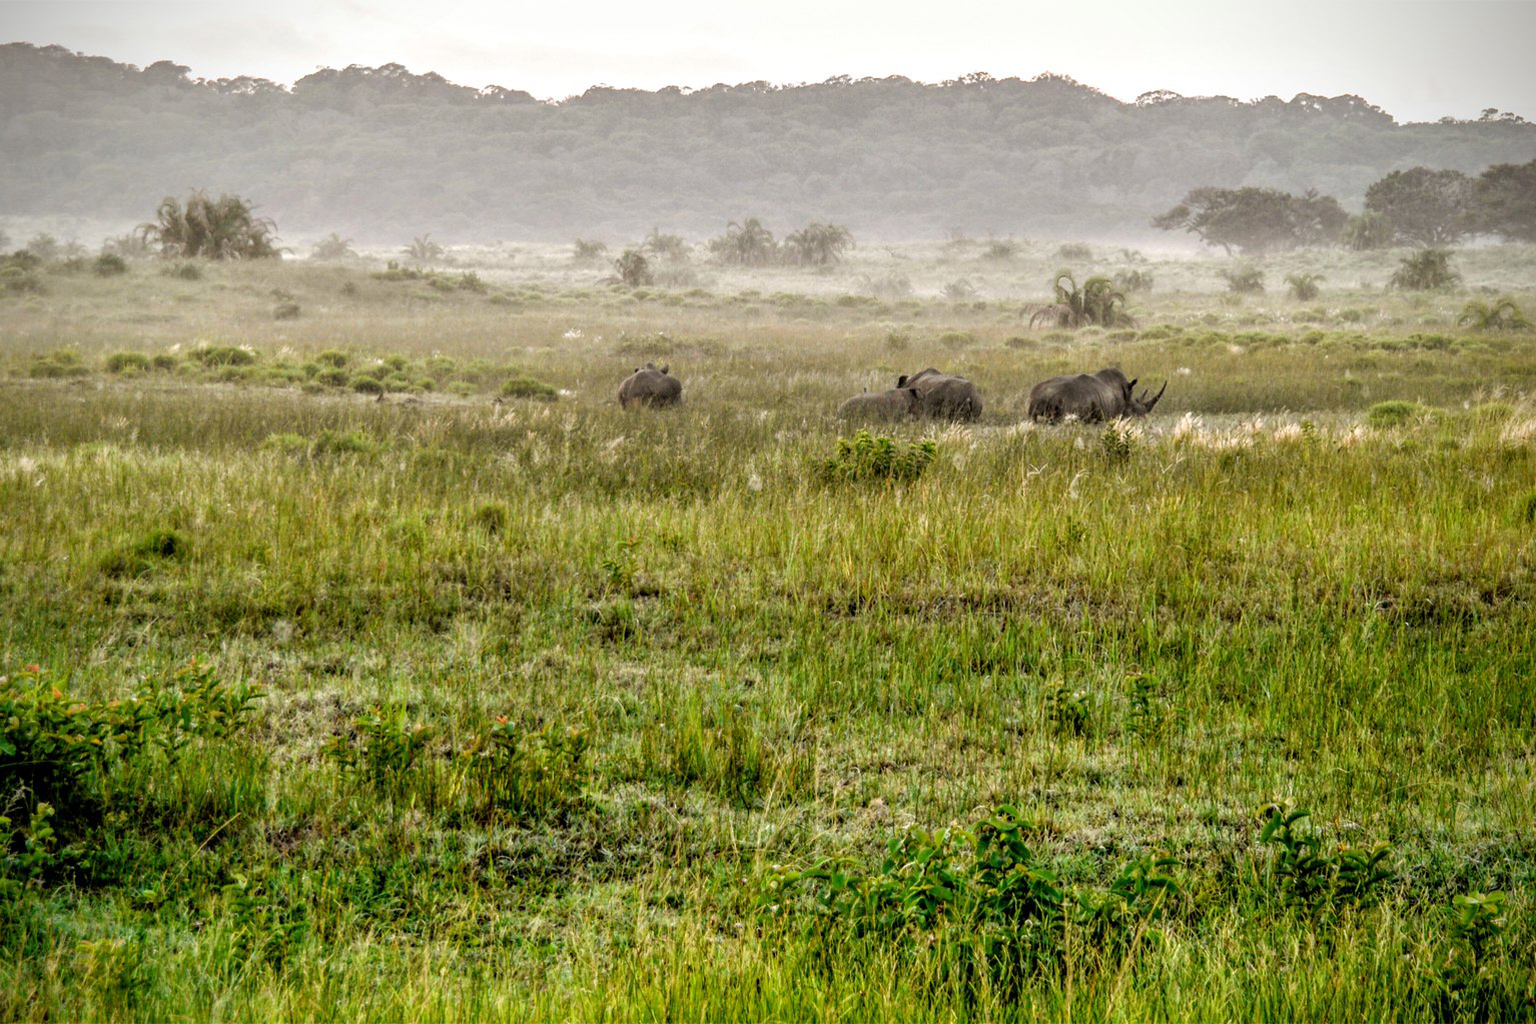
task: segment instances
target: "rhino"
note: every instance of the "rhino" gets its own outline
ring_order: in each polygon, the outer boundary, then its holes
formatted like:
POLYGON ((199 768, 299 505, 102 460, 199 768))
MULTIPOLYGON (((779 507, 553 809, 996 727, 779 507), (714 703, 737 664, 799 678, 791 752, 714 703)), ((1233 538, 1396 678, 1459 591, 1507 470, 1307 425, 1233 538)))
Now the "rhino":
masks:
POLYGON ((632 403, 655 407, 675 405, 681 401, 682 385, 678 379, 669 375, 669 366, 658 368, 650 361, 643 367, 638 368, 621 383, 618 394, 620 405, 626 408, 632 403))
POLYGON ((897 379, 897 389, 914 389, 919 397, 918 413, 925 417, 970 420, 979 419, 982 409, 981 395, 973 383, 962 377, 945 374, 934 368, 927 368, 912 376, 903 375, 897 379))
POLYGON ((839 418, 864 420, 897 420, 917 416, 921 397, 916 388, 894 388, 883 392, 865 393, 850 398, 839 406, 837 413, 839 418))
POLYGON ((1166 390, 1167 381, 1156 395, 1149 398, 1146 390, 1138 397, 1133 394, 1137 380, 1129 380, 1119 369, 1109 368, 1095 373, 1053 377, 1034 386, 1030 393, 1027 412, 1031 419, 1055 422, 1071 416, 1083 422, 1101 422, 1123 417, 1139 417, 1150 413, 1166 390))

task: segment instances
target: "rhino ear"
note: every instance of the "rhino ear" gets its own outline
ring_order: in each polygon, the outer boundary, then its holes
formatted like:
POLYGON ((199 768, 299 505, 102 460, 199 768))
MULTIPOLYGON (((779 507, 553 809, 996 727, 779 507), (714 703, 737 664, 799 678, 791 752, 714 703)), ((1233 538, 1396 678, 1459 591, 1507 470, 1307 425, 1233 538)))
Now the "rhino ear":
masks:
POLYGON ((669 374, 669 365, 664 365, 660 368, 660 372, 664 375, 669 374))
POLYGON ((1128 385, 1128 388, 1133 390, 1139 381, 1139 377, 1131 380, 1128 385))
POLYGON ((898 379, 897 383, 897 387, 900 388, 905 387, 908 377, 907 375, 901 375, 898 379))

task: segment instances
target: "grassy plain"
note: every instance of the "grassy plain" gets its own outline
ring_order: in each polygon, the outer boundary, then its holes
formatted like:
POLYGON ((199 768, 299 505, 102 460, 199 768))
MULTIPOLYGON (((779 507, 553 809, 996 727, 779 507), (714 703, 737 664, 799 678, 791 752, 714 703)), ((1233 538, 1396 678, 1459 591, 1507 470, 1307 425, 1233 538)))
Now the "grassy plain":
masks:
POLYGON ((1536 312, 1536 249, 1507 247, 1459 253, 1462 289, 1421 295, 1383 291, 1398 255, 1296 254, 1268 265, 1269 296, 1224 295, 1215 259, 1142 259, 1108 248, 1078 271, 1151 270, 1156 289, 1132 296, 1135 329, 1031 332, 1020 312, 1065 261, 1049 245, 986 261, 978 244, 866 250, 830 273, 692 268, 676 288, 620 289, 551 248, 466 250, 435 278, 379 277, 380 262, 206 266, 191 280, 140 263, 118 278, 52 271, 0 303, 0 636, 8 748, 0 747, 8 847, 0 895, 0 1019, 1532 1019, 1536 1014, 1536 334, 1459 328, 1462 307, 1486 288, 1536 312), (972 377, 987 399, 979 424, 887 427, 899 442, 933 439, 937 458, 915 482, 829 482, 821 466, 851 429, 830 416, 840 399, 930 364, 972 377), (1047 375, 1109 365, 1169 389, 1153 417, 1129 430, 1024 423, 1028 386, 1047 375), (680 410, 621 412, 617 381, 647 358, 669 363, 686 386, 680 410), (1298 269, 1328 274, 1316 301, 1283 298, 1280 276, 1298 269), (961 276, 978 289, 962 302, 936 296, 961 276), (1289 830, 1267 827, 1277 809, 1309 809, 1289 830))

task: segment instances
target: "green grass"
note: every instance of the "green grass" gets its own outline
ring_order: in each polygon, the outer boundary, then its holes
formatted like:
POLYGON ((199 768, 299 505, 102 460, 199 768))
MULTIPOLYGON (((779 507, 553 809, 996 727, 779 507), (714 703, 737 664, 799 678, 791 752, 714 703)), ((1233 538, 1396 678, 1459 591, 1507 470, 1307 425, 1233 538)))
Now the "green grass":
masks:
MULTIPOLYGON (((1536 759, 1535 336, 1455 327, 1466 298, 1326 289, 1315 311, 1280 296, 1226 305, 1205 265, 1164 261, 1132 331, 1029 332, 1014 301, 838 302, 835 277, 721 275, 696 292, 610 290, 539 264, 519 278, 492 267, 447 291, 334 266, 211 266, 189 281, 138 265, 112 278, 46 276, 48 291, 0 300, 0 675, 9 713, 0 759, 6 848, 0 878, 0 1019, 540 1018, 1529 1019, 1535 1014, 1536 759), (987 397, 981 423, 893 425, 889 454, 930 450, 919 473, 826 472, 863 450, 831 416, 839 400, 929 364, 966 373, 987 397), (1169 390, 1154 416, 1129 427, 1037 428, 1022 422, 1029 385, 1047 375, 1111 364, 1169 390), (686 386, 682 408, 625 413, 613 398, 619 379, 654 355, 686 386), (1006 858, 979 842, 1006 805, 1022 820, 1006 858), (494 401, 515 375, 559 391, 559 402, 494 401), (1167 896, 1135 887, 1157 858, 1170 858, 1167 896), (303 318, 273 322, 275 288, 303 306, 303 318), (1357 883, 1357 859, 1382 851, 1380 881, 1357 883), (1267 828, 1276 807, 1311 815, 1267 828)), ((1296 256, 1335 283, 1391 271, 1393 259, 1296 256)), ((917 283, 955 279, 966 254, 932 248, 901 268, 917 283)), ((1472 252, 1457 261, 1470 286, 1504 271, 1472 252)))

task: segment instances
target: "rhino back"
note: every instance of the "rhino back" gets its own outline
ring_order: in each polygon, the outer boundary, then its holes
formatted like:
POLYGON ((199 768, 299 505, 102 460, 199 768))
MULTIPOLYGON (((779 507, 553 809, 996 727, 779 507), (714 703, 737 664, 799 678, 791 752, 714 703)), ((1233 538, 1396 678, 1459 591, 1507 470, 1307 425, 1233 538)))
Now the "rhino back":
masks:
POLYGON ((651 405, 670 405, 679 401, 682 390, 681 382, 668 374, 648 366, 634 373, 620 385, 619 398, 622 407, 634 402, 651 405))

